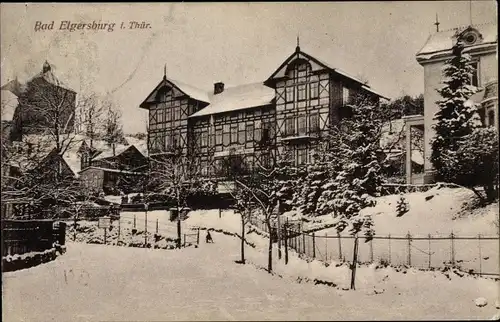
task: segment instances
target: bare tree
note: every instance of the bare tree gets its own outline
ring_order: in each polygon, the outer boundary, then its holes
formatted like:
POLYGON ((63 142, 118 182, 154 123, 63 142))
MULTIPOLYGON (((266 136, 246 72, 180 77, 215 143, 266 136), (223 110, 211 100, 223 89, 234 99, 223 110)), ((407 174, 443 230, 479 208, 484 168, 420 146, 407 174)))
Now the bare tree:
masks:
POLYGON ((235 177, 234 181, 236 185, 236 189, 241 189, 251 196, 252 199, 261 211, 264 221, 269 232, 268 257, 268 272, 271 273, 273 268, 272 261, 272 246, 273 242, 272 235, 272 226, 278 215, 278 208, 280 201, 287 199, 292 199, 294 178, 296 177, 296 169, 292 166, 288 155, 284 155, 267 167, 257 164, 258 168, 254 171, 245 176, 239 177, 235 177))
POLYGON ((243 178, 249 174, 247 165, 243 161, 242 159, 230 153, 230 156, 223 159, 221 170, 225 173, 231 184, 229 191, 232 197, 236 202, 235 208, 237 213, 240 215, 241 225, 241 263, 245 264, 246 261, 245 256, 245 232, 247 224, 249 223, 255 209, 254 197, 250 190, 246 189, 241 189, 236 183, 237 180, 243 178))
POLYGON ((104 132, 104 140, 112 147, 113 151, 114 156, 116 152, 116 144, 125 143, 124 135, 122 127, 121 118, 121 113, 110 100, 105 99, 102 104, 105 111, 104 132))
POLYGON ((105 108, 95 93, 90 95, 80 96, 77 106, 77 115, 76 122, 80 132, 89 138, 90 148, 93 149, 93 144, 95 140, 100 139, 103 135, 104 128, 105 108))
POLYGON ((170 155, 159 157, 152 157, 150 166, 148 187, 154 192, 167 197, 175 202, 177 213, 177 247, 181 248, 181 208, 187 207, 187 203, 188 197, 192 195, 196 192, 204 188, 203 183, 200 179, 200 168, 195 158, 191 158, 180 153, 180 151, 176 151, 170 155))

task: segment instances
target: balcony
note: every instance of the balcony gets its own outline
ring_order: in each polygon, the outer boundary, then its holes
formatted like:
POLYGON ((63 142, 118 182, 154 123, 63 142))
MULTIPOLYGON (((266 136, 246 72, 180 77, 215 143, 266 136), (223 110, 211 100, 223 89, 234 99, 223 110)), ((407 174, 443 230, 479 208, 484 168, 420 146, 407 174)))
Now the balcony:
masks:
POLYGON ((288 143, 296 142, 300 142, 319 139, 321 135, 321 132, 318 126, 314 128, 310 128, 308 132, 305 128, 301 129, 299 127, 298 131, 288 131, 282 134, 281 138, 280 139, 281 142, 290 142, 288 143))

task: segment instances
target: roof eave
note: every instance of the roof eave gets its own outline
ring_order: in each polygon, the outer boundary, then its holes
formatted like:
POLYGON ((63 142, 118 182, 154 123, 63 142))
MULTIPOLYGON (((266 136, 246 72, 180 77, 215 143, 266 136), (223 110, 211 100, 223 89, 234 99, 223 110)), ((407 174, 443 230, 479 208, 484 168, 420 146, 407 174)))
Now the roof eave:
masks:
MULTIPOLYGON (((451 48, 449 49, 441 50, 437 51, 425 52, 421 52, 417 53, 416 58, 417 62, 421 63, 437 59, 448 57, 452 52, 451 48)), ((464 53, 475 53, 476 51, 485 50, 495 52, 497 46, 497 42, 490 42, 486 43, 482 43, 475 46, 468 47, 464 48, 464 53)))

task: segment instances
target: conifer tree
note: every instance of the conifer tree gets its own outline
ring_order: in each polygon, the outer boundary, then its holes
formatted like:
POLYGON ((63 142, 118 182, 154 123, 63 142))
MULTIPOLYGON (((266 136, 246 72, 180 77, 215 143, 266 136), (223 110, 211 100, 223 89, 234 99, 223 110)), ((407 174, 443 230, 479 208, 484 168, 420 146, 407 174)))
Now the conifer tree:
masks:
POLYGON ((471 84, 471 78, 474 71, 469 54, 463 54, 464 44, 459 41, 452 47, 453 57, 447 61, 443 69, 443 87, 437 90, 441 97, 437 102, 439 109, 434 118, 437 122, 434 127, 436 133, 432 145, 431 161, 436 171, 436 179, 439 181, 451 182, 459 184, 464 184, 464 177, 457 172, 455 167, 458 162, 456 153, 461 145, 460 141, 465 137, 473 132, 474 129, 480 125, 480 120, 477 111, 477 106, 469 101, 470 97, 478 91, 478 88, 471 84))

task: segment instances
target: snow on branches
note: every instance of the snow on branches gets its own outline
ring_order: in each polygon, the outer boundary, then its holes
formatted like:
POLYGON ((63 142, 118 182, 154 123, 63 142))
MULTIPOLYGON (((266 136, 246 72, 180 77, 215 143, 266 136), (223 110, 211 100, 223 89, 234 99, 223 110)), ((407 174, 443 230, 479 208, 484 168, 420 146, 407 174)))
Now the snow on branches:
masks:
POLYGON ((475 191, 482 201, 490 201, 497 198, 494 185, 498 185, 498 133, 493 129, 482 129, 477 105, 471 101, 470 97, 480 90, 471 84, 471 78, 474 71, 470 56, 463 53, 464 45, 459 41, 453 48, 453 57, 447 61, 443 69, 443 87, 437 90, 442 98, 436 102, 440 108, 435 116, 436 123, 434 127, 436 135, 432 143, 432 150, 431 161, 436 171, 436 180, 454 183, 468 187, 475 191), (479 185, 483 186, 486 197, 482 196, 475 187, 479 185))
POLYGON ((476 93, 478 89, 470 84, 473 71, 470 55, 463 54, 464 46, 460 41, 453 48, 453 57, 447 61, 443 69, 443 87, 437 90, 441 97, 437 102, 439 109, 435 116, 436 123, 434 127, 436 134, 435 138, 432 143, 432 151, 431 160, 436 170, 437 180, 456 183, 460 183, 460 173, 456 171, 453 165, 457 163, 456 152, 459 148, 463 138, 472 133, 474 129, 480 126, 480 119, 477 110, 477 106, 469 101, 470 97, 476 93))

